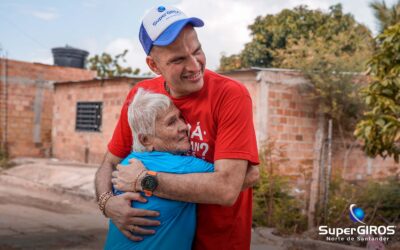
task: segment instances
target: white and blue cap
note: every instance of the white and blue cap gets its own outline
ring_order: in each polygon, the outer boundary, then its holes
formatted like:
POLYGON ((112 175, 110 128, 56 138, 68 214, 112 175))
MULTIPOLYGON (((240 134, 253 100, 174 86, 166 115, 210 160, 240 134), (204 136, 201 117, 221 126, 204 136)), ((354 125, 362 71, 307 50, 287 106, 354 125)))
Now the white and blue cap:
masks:
POLYGON ((183 28, 188 24, 190 24, 194 27, 201 27, 205 24, 201 19, 194 17, 189 18, 180 10, 174 7, 168 6, 160 6, 150 10, 143 19, 140 29, 139 34, 139 38, 142 45, 147 55, 149 54, 153 46, 153 45, 162 46, 166 46, 174 42, 183 28))

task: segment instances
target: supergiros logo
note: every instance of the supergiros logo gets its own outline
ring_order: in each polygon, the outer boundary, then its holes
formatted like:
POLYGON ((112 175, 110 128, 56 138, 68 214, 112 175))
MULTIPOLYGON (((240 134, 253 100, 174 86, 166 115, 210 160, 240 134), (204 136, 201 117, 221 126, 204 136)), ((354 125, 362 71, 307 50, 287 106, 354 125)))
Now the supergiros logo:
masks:
POLYGON ((325 239, 328 241, 378 241, 385 242, 389 240, 390 236, 394 235, 396 231, 396 226, 394 225, 385 226, 383 225, 378 226, 374 225, 367 225, 363 220, 365 217, 365 213, 363 209, 354 204, 349 205, 349 216, 352 221, 360 225, 356 227, 340 228, 332 228, 326 225, 319 226, 319 235, 326 236, 325 239), (353 236, 357 234, 359 236, 353 236))
POLYGON ((350 211, 349 216, 350 214, 350 219, 354 222, 358 222, 362 224, 366 224, 362 221, 364 219, 365 215, 364 211, 360 208, 358 206, 357 208, 355 204, 351 204, 349 209, 350 211))

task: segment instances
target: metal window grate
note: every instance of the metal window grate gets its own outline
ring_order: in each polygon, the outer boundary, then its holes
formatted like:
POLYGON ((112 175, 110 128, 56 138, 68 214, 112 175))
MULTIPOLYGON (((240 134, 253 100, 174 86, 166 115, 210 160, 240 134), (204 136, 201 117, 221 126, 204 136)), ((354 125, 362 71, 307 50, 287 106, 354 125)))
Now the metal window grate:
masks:
POLYGON ((75 129, 79 131, 100 131, 102 116, 102 102, 78 102, 77 105, 76 125, 75 129))

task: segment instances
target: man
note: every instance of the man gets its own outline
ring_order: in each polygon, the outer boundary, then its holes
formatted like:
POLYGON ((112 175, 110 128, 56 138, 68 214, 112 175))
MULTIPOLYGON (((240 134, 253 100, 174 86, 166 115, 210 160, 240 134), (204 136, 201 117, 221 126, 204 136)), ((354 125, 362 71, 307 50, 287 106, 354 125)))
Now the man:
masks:
MULTIPOLYGON (((188 124, 192 149, 196 156, 214 163, 215 172, 179 175, 163 173, 158 173, 154 176, 147 173, 137 175, 137 169, 145 169, 140 163, 134 162, 135 167, 122 167, 116 175, 121 183, 128 183, 131 187, 138 182, 130 191, 143 191, 164 198, 189 202, 199 203, 197 214, 197 227, 194 249, 250 249, 252 213, 252 191, 249 187, 258 179, 257 169, 253 165, 258 165, 258 156, 252 116, 252 103, 248 92, 243 85, 235 81, 205 69, 205 56, 193 27, 203 27, 203 21, 197 18, 188 18, 177 8, 161 6, 152 10, 144 17, 140 32, 140 41, 147 55, 146 61, 151 70, 162 76, 138 83, 129 94, 121 111, 121 116, 108 147, 109 150, 102 165, 96 175, 96 186, 97 194, 103 194, 112 190, 110 181, 112 169, 119 161, 131 152, 132 137, 126 117, 127 106, 139 87, 169 96, 180 110, 188 124)), ((137 234, 150 234, 155 232, 144 227, 157 225, 158 221, 142 218, 146 216, 157 216, 157 212, 130 208, 130 200, 143 201, 138 193, 125 193, 124 195, 111 197, 103 206, 104 212, 126 236, 133 240, 141 240, 140 237, 133 236, 130 232, 137 234)))

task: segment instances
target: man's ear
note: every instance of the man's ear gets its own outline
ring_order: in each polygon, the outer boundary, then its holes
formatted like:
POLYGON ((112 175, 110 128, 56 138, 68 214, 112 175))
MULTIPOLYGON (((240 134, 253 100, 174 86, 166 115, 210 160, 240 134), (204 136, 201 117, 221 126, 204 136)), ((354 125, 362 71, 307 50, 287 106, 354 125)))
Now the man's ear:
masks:
POLYGON ((138 138, 140 142, 147 150, 152 151, 153 151, 154 147, 153 144, 152 137, 147 135, 139 134, 138 138))
POLYGON ((161 73, 157 65, 157 64, 154 59, 154 58, 150 55, 146 57, 146 62, 150 69, 155 73, 159 75, 161 75, 161 73))

